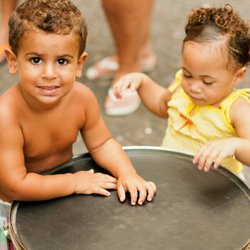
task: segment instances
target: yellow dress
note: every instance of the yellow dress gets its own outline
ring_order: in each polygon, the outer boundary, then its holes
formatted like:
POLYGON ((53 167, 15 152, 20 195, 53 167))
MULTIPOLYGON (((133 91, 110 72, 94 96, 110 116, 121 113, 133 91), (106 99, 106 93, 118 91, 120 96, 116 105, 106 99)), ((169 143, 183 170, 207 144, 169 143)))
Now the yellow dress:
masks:
MULTIPOLYGON (((234 89, 228 97, 222 101, 219 107, 215 107, 210 105, 200 106, 195 105, 181 87, 182 74, 179 70, 176 75, 177 84, 170 87, 170 91, 174 92, 171 99, 168 104, 168 125, 165 136, 162 143, 162 147, 170 148, 186 152, 194 155, 201 147, 203 145, 209 141, 214 140, 218 140, 224 138, 228 138, 237 136, 235 129, 232 127, 229 114, 231 106, 237 98, 242 97, 248 101, 250 89, 242 89, 240 90, 234 89)), ((222 165, 234 173, 239 174, 243 169, 242 164, 231 156, 230 158, 223 159, 222 165)))

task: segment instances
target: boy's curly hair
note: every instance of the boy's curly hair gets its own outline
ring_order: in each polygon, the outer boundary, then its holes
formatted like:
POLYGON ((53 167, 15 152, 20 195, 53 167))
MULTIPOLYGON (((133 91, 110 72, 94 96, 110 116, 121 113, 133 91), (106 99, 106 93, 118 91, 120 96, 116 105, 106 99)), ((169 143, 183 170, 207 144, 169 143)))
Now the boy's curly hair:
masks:
POLYGON ((229 59, 229 63, 232 63, 232 58, 234 63, 237 67, 241 67, 249 64, 250 58, 250 47, 249 24, 241 19, 239 15, 235 12, 233 10, 232 6, 227 4, 223 7, 219 8, 214 7, 206 8, 200 8, 194 11, 189 17, 187 25, 185 27, 186 37, 184 38, 184 42, 189 41, 193 41, 202 43, 205 42, 212 42, 221 40, 224 38, 226 42, 226 48, 228 53, 229 59))
POLYGON ((42 31, 46 33, 52 33, 66 35, 72 32, 78 37, 79 41, 79 56, 85 50, 87 34, 87 26, 85 20, 80 11, 71 1, 67 0, 27 0, 16 9, 11 16, 9 20, 9 43, 14 53, 17 54, 20 45, 20 41, 26 31, 30 31, 34 30, 42 31))

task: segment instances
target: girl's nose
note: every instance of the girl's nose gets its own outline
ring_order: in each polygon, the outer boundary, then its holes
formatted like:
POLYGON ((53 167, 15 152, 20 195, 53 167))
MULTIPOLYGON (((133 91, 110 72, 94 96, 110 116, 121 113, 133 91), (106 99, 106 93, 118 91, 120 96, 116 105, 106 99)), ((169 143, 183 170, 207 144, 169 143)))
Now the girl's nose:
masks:
POLYGON ((196 93, 200 93, 202 91, 202 87, 200 81, 194 81, 189 83, 189 88, 192 92, 196 93))

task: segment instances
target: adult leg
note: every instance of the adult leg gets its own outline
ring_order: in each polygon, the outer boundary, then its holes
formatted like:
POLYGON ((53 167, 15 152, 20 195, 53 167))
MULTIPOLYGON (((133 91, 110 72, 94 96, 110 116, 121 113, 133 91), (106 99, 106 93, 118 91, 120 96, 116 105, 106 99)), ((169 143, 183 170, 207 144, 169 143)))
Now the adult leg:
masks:
POLYGON ((87 70, 87 76, 91 79, 100 78, 103 76, 109 75, 109 73, 113 73, 114 81, 124 74, 135 71, 148 71, 152 70, 156 62, 156 58, 152 48, 150 32, 151 32, 151 23, 154 0, 138 0, 134 1, 120 0, 102 0, 102 5, 112 32, 117 52, 117 56, 108 57, 108 60, 101 60, 102 64, 98 63, 89 68, 94 70, 87 70))
MULTIPOLYGON (((103 7, 112 32, 117 52, 116 59, 118 63, 118 66, 114 73, 113 83, 120 78, 124 74, 136 71, 150 71, 155 65, 156 61, 156 57, 153 51, 151 41, 151 23, 154 0, 138 0, 134 1, 122 0, 102 0, 103 7)), ((136 111, 140 105, 140 99, 136 92, 129 91, 124 95, 122 99, 115 99, 113 95, 112 89, 109 89, 108 94, 105 100, 104 106, 106 114, 113 115, 127 115, 136 111)))
POLYGON ((117 51, 117 55, 119 64, 119 67, 115 75, 115 80, 119 78, 123 74, 135 71, 139 71, 141 70, 140 66, 145 62, 152 60, 156 61, 155 60, 155 55, 152 48, 150 39, 152 12, 153 8, 154 0, 138 0, 134 1, 122 0, 102 0, 103 7, 113 35, 117 51))

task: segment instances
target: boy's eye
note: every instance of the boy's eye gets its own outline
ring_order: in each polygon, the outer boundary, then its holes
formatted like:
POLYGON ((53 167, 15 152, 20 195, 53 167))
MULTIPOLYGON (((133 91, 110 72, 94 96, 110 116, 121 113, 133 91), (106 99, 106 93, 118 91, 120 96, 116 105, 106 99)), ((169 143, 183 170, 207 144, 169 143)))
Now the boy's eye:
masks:
POLYGON ((61 58, 57 60, 58 64, 62 65, 66 65, 68 62, 68 60, 63 58, 61 58))
POLYGON ((34 57, 29 60, 34 64, 40 64, 41 62, 41 58, 39 57, 34 57))

